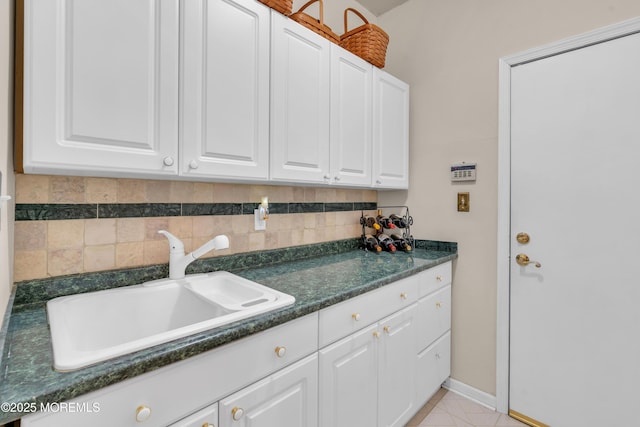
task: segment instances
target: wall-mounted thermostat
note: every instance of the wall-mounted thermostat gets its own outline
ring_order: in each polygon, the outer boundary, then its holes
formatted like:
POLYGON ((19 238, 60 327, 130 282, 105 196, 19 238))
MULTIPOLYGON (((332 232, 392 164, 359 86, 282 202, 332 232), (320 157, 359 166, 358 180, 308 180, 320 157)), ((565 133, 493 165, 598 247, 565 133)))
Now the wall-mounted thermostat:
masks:
POLYGON ((457 181, 455 182, 464 181, 476 181, 476 163, 463 163, 459 164, 451 164, 451 181, 457 181))

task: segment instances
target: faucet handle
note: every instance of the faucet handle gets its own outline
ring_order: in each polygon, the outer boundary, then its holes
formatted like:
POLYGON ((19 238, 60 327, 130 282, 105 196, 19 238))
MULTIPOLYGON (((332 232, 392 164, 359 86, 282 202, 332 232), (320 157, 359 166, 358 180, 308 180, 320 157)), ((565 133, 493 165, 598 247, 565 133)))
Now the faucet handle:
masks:
POLYGON ((169 241, 170 249, 170 253, 178 253, 184 255, 185 251, 183 242, 172 234, 165 230, 159 230, 158 233, 164 235, 169 241))

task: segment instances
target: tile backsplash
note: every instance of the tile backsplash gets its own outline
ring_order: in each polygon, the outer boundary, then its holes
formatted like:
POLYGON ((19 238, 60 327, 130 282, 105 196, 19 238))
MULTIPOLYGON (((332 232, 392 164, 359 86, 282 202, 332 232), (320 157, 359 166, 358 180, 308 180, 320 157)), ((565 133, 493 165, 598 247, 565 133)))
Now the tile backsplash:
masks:
POLYGON ((219 233, 229 235, 230 249, 208 253, 205 257, 280 248, 361 236, 359 221, 362 210, 374 212, 377 204, 377 191, 283 186, 79 177, 32 175, 16 175, 16 220, 14 230, 14 277, 16 281, 70 274, 167 263, 169 251, 166 239, 156 231, 166 229, 184 241, 186 251, 193 250, 219 233), (263 196, 269 196, 270 214, 265 231, 254 231, 253 210, 263 196))

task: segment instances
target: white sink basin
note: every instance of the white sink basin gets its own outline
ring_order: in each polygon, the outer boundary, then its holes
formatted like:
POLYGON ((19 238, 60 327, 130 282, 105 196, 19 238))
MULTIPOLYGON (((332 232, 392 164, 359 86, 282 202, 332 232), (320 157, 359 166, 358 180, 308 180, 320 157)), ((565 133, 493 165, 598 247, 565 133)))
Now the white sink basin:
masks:
POLYGON ((292 304, 296 298, 227 272, 215 272, 206 274, 190 275, 183 279, 163 279, 126 287, 56 298, 47 302, 47 312, 52 341, 55 369, 63 371, 73 370, 121 355, 247 318, 292 304))

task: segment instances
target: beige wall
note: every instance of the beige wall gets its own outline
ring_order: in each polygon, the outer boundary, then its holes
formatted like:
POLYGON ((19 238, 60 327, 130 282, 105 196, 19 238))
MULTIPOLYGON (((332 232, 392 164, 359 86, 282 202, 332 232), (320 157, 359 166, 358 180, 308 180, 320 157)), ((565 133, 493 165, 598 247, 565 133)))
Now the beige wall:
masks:
POLYGON ((386 69, 411 84, 411 136, 410 191, 379 193, 379 204, 408 203, 415 221, 412 232, 422 238, 458 241, 459 254, 454 277, 452 343, 452 377, 495 396, 496 388, 496 282, 498 91, 498 58, 640 15, 640 3, 636 0, 483 0, 411 0, 378 18, 378 24, 391 35, 386 69), (478 162, 477 181, 472 184, 451 184, 449 176, 449 165, 461 161, 478 162), (470 192, 471 209, 468 214, 456 211, 456 195, 458 191, 470 192))
MULTIPOLYGON (((2 184, 0 188, 0 195, 13 195, 14 182, 12 148, 13 93, 13 0, 0 0, 0 171, 2 175, 2 184)), ((13 201, 0 206, 0 326, 11 288, 12 279, 13 213, 13 201)))

